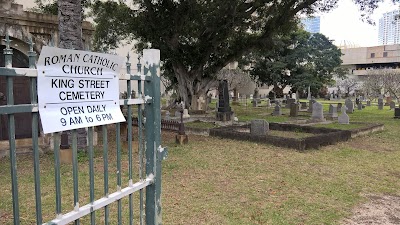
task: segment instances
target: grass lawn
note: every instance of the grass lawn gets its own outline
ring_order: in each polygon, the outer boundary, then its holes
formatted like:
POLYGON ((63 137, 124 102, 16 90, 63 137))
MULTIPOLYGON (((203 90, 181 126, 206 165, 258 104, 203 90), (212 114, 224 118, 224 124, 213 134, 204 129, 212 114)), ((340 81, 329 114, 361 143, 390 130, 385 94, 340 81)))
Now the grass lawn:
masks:
MULTIPOLYGON (((316 150, 300 152, 290 149, 261 144, 194 135, 189 136, 189 145, 176 146, 173 133, 163 131, 163 145, 169 147, 169 157, 163 163, 162 211, 164 224, 293 224, 339 224, 342 219, 351 215, 351 209, 368 200, 365 195, 369 194, 384 195, 400 195, 400 120, 393 119, 393 112, 387 107, 382 110, 377 110, 377 106, 372 106, 360 111, 356 110, 350 117, 350 121, 381 123, 385 123, 385 130, 380 132, 316 150)), ((34 209, 33 161, 30 156, 18 156, 18 165, 21 217, 21 224, 33 224, 35 220, 34 209)), ((43 213, 46 222, 55 216, 54 159, 52 154, 43 154, 41 158, 41 174, 43 213)), ((12 224, 12 207, 9 163, 8 158, 0 159, 0 224, 12 224)), ((271 109, 249 107, 233 106, 236 116, 242 121, 247 121, 253 118, 264 118, 271 122, 275 122, 288 120, 288 116, 275 117, 269 116, 271 109)), ((73 209, 72 170, 71 165, 63 165, 61 169, 63 213, 73 209)), ((80 205, 88 204, 89 196, 88 160, 86 154, 81 154, 79 159, 80 205)), ((98 199, 103 196, 103 159, 100 145, 95 157, 95 195, 98 199)), ((110 131, 109 151, 110 193, 116 190, 116 161, 114 133, 110 131)), ((123 150, 122 174, 124 187, 128 184, 127 173, 128 164, 126 150, 123 150)), ((134 194, 135 225, 138 221, 138 194, 134 194)), ((127 224, 127 200, 123 199, 123 224, 127 224)), ((111 224, 116 224, 116 213, 117 205, 113 204, 110 209, 112 213, 111 224)), ((96 216, 98 224, 103 224, 103 210, 99 210, 96 216)), ((137 155, 135 155, 135 171, 137 171, 137 155)), ((89 224, 87 217, 80 224, 89 224)))

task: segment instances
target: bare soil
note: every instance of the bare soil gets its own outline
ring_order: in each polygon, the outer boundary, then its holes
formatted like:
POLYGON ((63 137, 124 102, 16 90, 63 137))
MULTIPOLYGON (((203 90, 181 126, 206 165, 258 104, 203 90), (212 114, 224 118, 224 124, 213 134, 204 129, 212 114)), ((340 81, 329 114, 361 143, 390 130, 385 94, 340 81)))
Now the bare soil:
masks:
POLYGON ((377 196, 371 195, 367 196, 369 200, 368 202, 359 206, 354 209, 351 217, 342 221, 341 224, 344 225, 379 225, 396 225, 400 224, 400 196, 389 196, 391 195, 377 196))

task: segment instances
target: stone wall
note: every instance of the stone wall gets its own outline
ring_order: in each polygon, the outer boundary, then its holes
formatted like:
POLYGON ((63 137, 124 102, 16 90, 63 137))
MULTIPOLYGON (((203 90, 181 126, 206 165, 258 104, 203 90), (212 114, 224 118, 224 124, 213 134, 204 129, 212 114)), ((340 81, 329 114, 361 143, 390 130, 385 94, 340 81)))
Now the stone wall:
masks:
MULTIPOLYGON (((33 41, 35 43, 34 50, 39 53, 44 45, 48 45, 53 35, 55 46, 57 46, 58 34, 58 17, 54 15, 44 14, 27 11, 24 10, 22 5, 12 3, 12 0, 0 0, 0 36, 4 37, 7 32, 13 40, 13 46, 26 54, 26 47, 24 52, 20 47, 15 45, 17 40, 20 40, 20 43, 27 42, 31 36, 33 41)), ((82 33, 84 41, 84 45, 86 49, 90 49, 90 44, 94 29, 91 23, 84 21, 82 24, 82 33)))

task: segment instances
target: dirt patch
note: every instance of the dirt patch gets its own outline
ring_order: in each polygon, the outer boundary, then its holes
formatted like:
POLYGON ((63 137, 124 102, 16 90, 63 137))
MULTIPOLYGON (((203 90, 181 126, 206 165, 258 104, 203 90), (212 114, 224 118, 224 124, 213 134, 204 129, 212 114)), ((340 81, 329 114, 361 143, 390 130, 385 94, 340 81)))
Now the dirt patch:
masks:
POLYGON ((391 225, 396 225, 400 224, 400 196, 391 196, 387 195, 383 196, 376 196, 372 195, 367 197, 371 200, 353 210, 353 215, 349 218, 342 221, 340 225, 364 225, 368 224, 391 225))
POLYGON ((391 147, 391 143, 386 143, 383 141, 378 139, 376 140, 372 139, 374 138, 369 137, 367 142, 365 139, 366 138, 355 138, 348 142, 349 146, 356 149, 373 151, 378 152, 390 152, 396 150, 398 150, 392 146, 391 147))

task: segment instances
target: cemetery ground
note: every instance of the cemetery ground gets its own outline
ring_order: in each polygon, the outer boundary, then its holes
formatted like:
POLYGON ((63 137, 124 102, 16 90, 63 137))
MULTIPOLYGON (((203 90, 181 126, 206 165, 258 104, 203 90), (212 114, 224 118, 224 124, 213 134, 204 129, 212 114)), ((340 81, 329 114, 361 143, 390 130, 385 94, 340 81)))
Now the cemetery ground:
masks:
MULTIPOLYGON (((400 224, 400 218, 400 148, 400 120, 393 119, 394 114, 386 105, 382 111, 374 105, 349 115, 351 122, 360 122, 383 123, 386 128, 382 131, 351 139, 349 141, 302 152, 270 145, 193 135, 189 135, 189 145, 175 145, 175 133, 162 131, 163 146, 169 146, 169 154, 167 160, 163 161, 162 188, 163 224, 170 224, 400 224)), ((18 155, 18 169, 21 215, 21 224, 34 224, 35 218, 33 163, 32 158, 27 155, 18 155)), ((55 217, 54 157, 52 153, 41 154, 42 208, 45 222, 55 217)), ((4 158, 0 160, 0 224, 12 224, 12 209, 10 172, 8 159, 4 158)), ((272 108, 268 111, 263 107, 253 109, 249 103, 247 109, 243 106, 232 106, 239 121, 248 121, 255 118, 261 118, 271 122, 289 121, 287 108, 283 111, 286 115, 278 117, 269 116, 272 108)), ((73 209, 72 165, 62 164, 61 171, 63 213, 73 209)), ((79 197, 81 206, 89 202, 89 173, 87 152, 80 152, 79 157, 79 197)), ((95 151, 95 195, 98 199, 103 196, 103 155, 101 141, 95 151)), ((116 167, 115 132, 109 129, 109 177, 110 193, 116 191, 116 167)), ((128 185, 128 169, 126 144, 123 144, 122 166, 123 186, 128 185)), ((117 204, 112 204, 110 208, 111 224, 116 224, 117 204)), ((138 221, 138 205, 139 193, 134 193, 134 201, 135 225, 138 221)), ((343 129, 356 128, 360 125, 351 125, 328 124, 323 126, 343 129)), ((123 217, 128 218, 128 199, 123 199, 123 217)), ((98 210, 96 214, 97 221, 102 225, 105 210, 98 210)), ((89 218, 85 218, 80 224, 88 224, 89 218)), ((137 152, 137 142, 134 142, 134 152, 137 152)), ((137 170, 137 157, 133 172, 137 170)), ((126 218, 122 223, 127 224, 126 218)))

